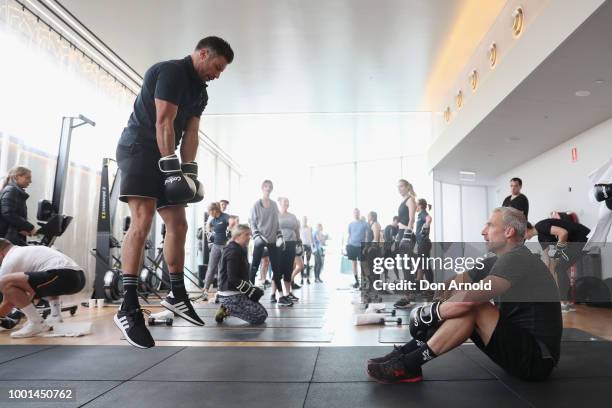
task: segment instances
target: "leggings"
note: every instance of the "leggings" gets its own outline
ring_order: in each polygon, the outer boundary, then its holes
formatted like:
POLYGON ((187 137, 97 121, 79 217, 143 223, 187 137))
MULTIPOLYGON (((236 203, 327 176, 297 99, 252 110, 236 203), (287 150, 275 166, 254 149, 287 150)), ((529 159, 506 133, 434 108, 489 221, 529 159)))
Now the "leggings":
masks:
MULTIPOLYGON (((285 249, 280 251, 280 270, 282 277, 285 282, 291 282, 291 277, 295 260, 296 245, 297 241, 287 241, 285 244, 285 249)), ((278 289, 282 291, 279 287, 278 289)))
POLYGON ((321 272, 323 268, 324 260, 324 253, 322 248, 320 248, 314 252, 315 256, 315 263, 314 267, 315 279, 319 279, 320 277, 321 272))
POLYGON ((275 243, 269 243, 262 245, 255 245, 254 247, 249 278, 252 284, 255 282, 255 278, 260 265, 263 252, 267 246, 271 266, 273 273, 273 281, 275 282, 277 289, 282 291, 280 261, 280 250, 276 247, 275 243))
POLYGON ((310 277, 310 261, 312 254, 312 246, 310 245, 303 245, 304 251, 303 257, 304 259, 304 268, 301 273, 302 278, 306 277, 308 280, 310 277))
POLYGON ((219 301, 227 310, 230 316, 233 316, 245 321, 253 325, 264 323, 268 315, 267 311, 261 304, 250 299, 245 294, 236 294, 238 295, 224 296, 219 296, 219 301))
POLYGON ((225 245, 213 244, 210 252, 209 261, 205 278, 204 283, 204 290, 208 290, 211 284, 215 278, 217 278, 219 266, 220 266, 222 252, 225 245))

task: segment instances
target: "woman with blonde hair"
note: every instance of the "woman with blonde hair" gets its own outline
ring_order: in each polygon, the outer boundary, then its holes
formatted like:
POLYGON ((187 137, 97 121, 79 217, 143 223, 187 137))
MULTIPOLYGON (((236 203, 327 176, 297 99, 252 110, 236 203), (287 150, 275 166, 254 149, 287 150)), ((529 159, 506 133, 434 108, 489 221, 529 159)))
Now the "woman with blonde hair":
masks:
POLYGON ((0 194, 0 237, 6 238, 15 245, 23 246, 27 245, 26 237, 34 235, 37 230, 34 225, 27 220, 27 210, 26 201, 30 196, 24 191, 32 183, 32 174, 29 168, 22 166, 15 166, 9 170, 8 174, 4 180, 0 194))

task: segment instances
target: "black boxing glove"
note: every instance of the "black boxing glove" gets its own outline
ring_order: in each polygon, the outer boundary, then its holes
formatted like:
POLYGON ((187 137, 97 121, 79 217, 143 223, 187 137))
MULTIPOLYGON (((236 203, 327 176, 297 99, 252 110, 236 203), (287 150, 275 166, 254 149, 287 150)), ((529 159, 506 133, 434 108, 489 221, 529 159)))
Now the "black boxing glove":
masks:
POLYGON ((15 327, 18 323, 19 322, 9 317, 0 317, 0 327, 9 330, 15 327))
POLYGON ((249 281, 242 280, 238 286, 237 285, 237 290, 248 297, 252 301, 258 302, 261 297, 263 296, 264 292, 262 289, 254 285, 249 281))
POLYGON ((596 200, 599 202, 612 198, 612 184, 596 184, 593 189, 593 193, 596 200))
POLYGON ((178 157, 174 154, 159 159, 158 164, 159 168, 163 175, 164 181, 164 194, 167 200, 171 203, 188 203, 193 199, 196 193, 196 187, 194 182, 191 178, 184 175, 181 169, 181 165, 178 157))
POLYGON ((192 179, 194 183, 195 187, 195 196, 187 203, 194 203, 202 201, 204 197, 204 189, 203 184, 199 182, 197 178, 198 174, 198 164, 194 161, 190 162, 181 164, 181 169, 184 175, 192 179))
POLYGON ((415 308, 411 311, 409 319, 409 330, 412 337, 417 340, 426 341, 430 338, 433 333, 433 329, 443 320, 440 315, 439 309, 442 302, 437 301, 426 305, 415 308))

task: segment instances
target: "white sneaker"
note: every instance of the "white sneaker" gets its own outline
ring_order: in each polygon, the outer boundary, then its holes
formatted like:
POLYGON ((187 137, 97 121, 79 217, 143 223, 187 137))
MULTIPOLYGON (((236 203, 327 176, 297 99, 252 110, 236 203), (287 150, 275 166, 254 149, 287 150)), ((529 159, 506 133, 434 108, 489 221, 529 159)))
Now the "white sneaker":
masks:
POLYGON ((52 330, 52 328, 44 322, 38 323, 28 322, 19 330, 11 333, 11 338, 25 338, 37 336, 41 334, 52 330))
POLYGON ((45 320, 44 322, 49 326, 53 326, 55 324, 62 323, 64 322, 62 317, 61 315, 55 316, 49 315, 45 320))

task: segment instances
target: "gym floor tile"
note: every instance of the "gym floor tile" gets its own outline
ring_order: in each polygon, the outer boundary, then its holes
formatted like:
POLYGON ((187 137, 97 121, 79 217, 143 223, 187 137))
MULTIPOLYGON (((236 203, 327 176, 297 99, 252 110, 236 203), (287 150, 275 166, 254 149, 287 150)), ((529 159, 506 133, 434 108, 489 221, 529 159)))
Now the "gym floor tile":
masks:
POLYGON ((226 328, 218 327, 206 328, 195 326, 188 327, 176 325, 176 327, 156 326, 149 328, 151 334, 155 340, 162 341, 201 341, 224 342, 312 342, 318 343, 331 341, 333 337, 333 333, 329 331, 318 328, 270 328, 262 327, 240 328, 226 328))
POLYGON ((573 408, 578 407, 599 407, 610 406, 610 401, 612 401, 612 386, 611 388, 612 378, 551 378, 542 382, 528 382, 515 379, 505 380, 502 382, 524 399, 528 401, 537 407, 573 408))
POLYGON ((375 383, 314 383, 310 386, 304 408, 373 408, 396 408, 417 407, 421 408, 434 407, 470 408, 479 407, 513 408, 530 406, 526 401, 522 400, 496 380, 484 380, 480 381, 444 381, 440 382, 428 381, 412 384, 397 384, 387 385, 375 383))
POLYGON ((231 408, 235 407, 264 408, 280 407, 285 408, 302 408, 308 387, 307 383, 219 383, 185 382, 152 382, 144 384, 136 381, 129 381, 84 406, 88 408, 106 408, 110 407, 131 408, 164 408, 173 407, 188 408, 217 407, 231 408))
POLYGON ((43 345, 0 345, 0 364, 7 362, 14 359, 18 358, 44 350, 49 348, 53 346, 43 345))
MULTIPOLYGON (((339 382, 366 381, 370 380, 366 370, 368 358, 382 356, 391 351, 393 347, 321 347, 317 361, 313 382, 339 382)), ((425 380, 474 380, 495 379, 490 373, 472 361, 458 350, 454 350, 433 360, 423 367, 425 380)))
MULTIPOLYGON (((612 342, 561 342, 561 357, 557 367, 552 372, 550 379, 569 378, 612 377, 612 342)), ((474 346, 465 346, 461 348, 466 354, 466 355, 504 381, 512 377, 493 362, 487 356, 474 346)))
POLYGON ((219 381, 294 382, 307 382, 311 380, 318 349, 314 347, 285 348, 221 347, 201 348, 187 348, 176 354, 159 365, 152 368, 135 377, 134 380, 187 381, 219 381))
POLYGON ((13 408, 17 407, 22 408, 66 408, 79 407, 106 392, 121 383, 120 382, 100 381, 0 381, 0 408, 13 408), (74 400, 56 400, 46 402, 40 399, 22 400, 8 400, 8 390, 15 390, 18 389, 61 390, 72 389, 74 393, 74 400))
POLYGON ((126 380, 151 367, 180 350, 180 347, 157 347, 145 350, 126 346, 58 346, 5 363, 0 365, 0 378, 4 380, 126 380))

